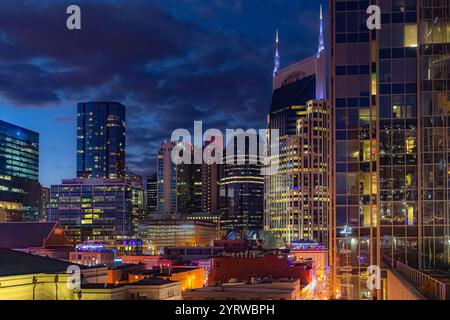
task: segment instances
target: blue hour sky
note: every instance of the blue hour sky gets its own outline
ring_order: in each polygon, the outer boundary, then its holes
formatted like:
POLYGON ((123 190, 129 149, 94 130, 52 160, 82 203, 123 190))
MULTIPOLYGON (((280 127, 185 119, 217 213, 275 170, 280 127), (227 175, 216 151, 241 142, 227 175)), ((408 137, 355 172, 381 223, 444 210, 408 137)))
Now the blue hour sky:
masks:
POLYGON ((294 0, 117 0, 104 1, 22 0, 2 0, 0 14, 0 119, 36 131, 40 133, 40 180, 46 186, 76 175, 76 103, 83 101, 108 100, 119 101, 127 107, 127 167, 136 173, 146 175, 155 171, 155 155, 162 140, 169 139, 173 129, 184 128, 193 131, 193 120, 202 120, 205 128, 264 128, 266 116, 270 104, 275 30, 279 28, 281 63, 282 67, 315 53, 317 49, 319 5, 328 1, 294 0), (69 31, 66 27, 66 7, 71 4, 80 5, 82 15, 82 31, 69 31))

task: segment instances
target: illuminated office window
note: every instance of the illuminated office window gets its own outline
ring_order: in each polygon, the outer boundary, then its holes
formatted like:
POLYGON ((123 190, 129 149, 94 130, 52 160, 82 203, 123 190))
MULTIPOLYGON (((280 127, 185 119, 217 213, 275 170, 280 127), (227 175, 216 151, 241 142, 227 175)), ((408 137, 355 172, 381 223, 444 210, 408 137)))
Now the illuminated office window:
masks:
POLYGON ((404 47, 416 47, 418 46, 417 35, 417 24, 406 24, 404 27, 404 47))
POLYGON ((372 73, 371 78, 371 89, 372 95, 377 95, 377 77, 376 73, 372 73))

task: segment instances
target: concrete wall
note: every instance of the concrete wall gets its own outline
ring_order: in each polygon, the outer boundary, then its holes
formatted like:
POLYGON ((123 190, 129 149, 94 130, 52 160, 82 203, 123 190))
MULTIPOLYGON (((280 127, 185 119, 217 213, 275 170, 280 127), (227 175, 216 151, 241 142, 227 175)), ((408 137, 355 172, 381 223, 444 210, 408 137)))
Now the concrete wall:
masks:
POLYGON ((67 283, 68 275, 58 275, 56 280, 56 275, 42 274, 37 274, 35 275, 26 275, 2 277, 0 279, 0 300, 71 300, 74 298, 73 291, 67 288, 67 283))
POLYGON ((176 283, 172 283, 164 285, 156 286, 148 286, 142 285, 144 286, 135 285, 127 286, 130 299, 131 299, 131 295, 139 295, 149 300, 182 300, 181 283, 177 281, 176 283))
POLYGON ((387 270, 387 300, 427 300, 424 296, 397 271, 393 270, 387 270))

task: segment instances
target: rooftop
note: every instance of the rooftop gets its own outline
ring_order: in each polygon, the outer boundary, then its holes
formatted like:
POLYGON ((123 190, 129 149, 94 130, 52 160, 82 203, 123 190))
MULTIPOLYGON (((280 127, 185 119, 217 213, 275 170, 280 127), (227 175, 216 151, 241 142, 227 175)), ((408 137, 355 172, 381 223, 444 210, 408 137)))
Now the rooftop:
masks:
POLYGON ((134 275, 138 275, 159 276, 170 276, 168 275, 191 271, 200 268, 194 267, 195 268, 181 267, 174 267, 172 268, 166 268, 158 269, 160 268, 155 268, 151 270, 139 270, 133 271, 135 270, 130 270, 129 273, 134 275))
POLYGON ((44 239, 48 238, 52 231, 57 226, 58 222, 6 222, 4 223, 0 223, 0 247, 14 249, 24 249, 32 247, 42 247, 43 245, 44 239))
MULTIPOLYGON (((66 272, 67 268, 74 264, 63 261, 16 251, 6 248, 0 248, 0 276, 9 276, 30 274, 45 273, 49 274, 62 273, 66 272)), ((82 269, 87 267, 80 266, 81 270, 82 269)))
POLYGON ((159 278, 148 278, 131 284, 128 285, 139 286, 143 285, 147 286, 151 286, 151 285, 155 286, 164 285, 168 284, 177 283, 176 281, 167 280, 159 278))
POLYGON ((264 293, 289 293, 293 291, 298 285, 298 281, 288 281, 267 283, 247 284, 242 283, 232 284, 227 284, 219 286, 209 287, 205 287, 198 289, 189 290, 188 292, 195 292, 197 291, 205 293, 208 292, 213 293, 213 292, 236 291, 240 292, 264 293))

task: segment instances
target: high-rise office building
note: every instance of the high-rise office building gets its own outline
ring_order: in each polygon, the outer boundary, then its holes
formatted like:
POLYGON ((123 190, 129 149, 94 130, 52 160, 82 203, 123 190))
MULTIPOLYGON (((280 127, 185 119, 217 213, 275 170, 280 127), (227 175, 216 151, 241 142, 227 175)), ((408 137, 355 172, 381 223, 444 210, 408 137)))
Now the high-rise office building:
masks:
MULTIPOLYGON (((177 184, 177 213, 185 216, 194 213, 202 212, 202 164, 193 164, 193 156, 190 164, 186 164, 184 163, 176 166, 177 184)), ((192 147, 192 152, 194 152, 194 147, 192 147)))
POLYGON ((330 151, 330 137, 331 133, 330 112, 327 102, 323 100, 312 100, 307 102, 303 112, 297 122, 297 135, 289 137, 287 145, 299 149, 290 149, 290 153, 285 158, 292 166, 286 168, 286 177, 292 186, 286 190, 287 199, 292 201, 290 207, 288 204, 289 212, 295 215, 298 220, 294 222, 294 234, 297 233, 297 238, 310 241, 326 244, 328 243, 328 222, 330 194, 329 181, 330 151))
POLYGON ((125 174, 125 181, 127 188, 131 194, 131 210, 132 220, 133 236, 137 236, 138 232, 138 227, 141 222, 145 219, 144 191, 142 177, 127 170, 125 174))
POLYGON ((146 218, 148 218, 154 216, 157 212, 157 185, 158 185, 157 181, 157 176, 155 173, 154 175, 147 177, 146 186, 146 199, 145 203, 146 209, 146 218))
POLYGON ((177 166, 172 161, 171 156, 175 143, 171 142, 163 142, 157 155, 157 212, 158 216, 166 218, 167 217, 177 214, 177 166))
POLYGON ((263 229, 264 223, 264 177, 261 172, 263 167, 260 160, 258 151, 263 145, 261 139, 258 135, 248 134, 244 134, 235 136, 234 150, 226 150, 220 176, 220 213, 221 217, 220 226, 223 232, 232 238, 236 237, 240 239, 259 239, 260 233, 263 229), (257 143, 256 154, 253 154, 249 143, 257 143), (244 141, 245 149, 240 150, 238 140, 244 141))
POLYGON ((194 152, 203 152, 203 148, 197 147, 190 145, 184 148, 190 148, 191 156, 191 163, 183 163, 175 165, 172 160, 172 150, 176 144, 173 142, 164 142, 161 147, 158 153, 157 164, 157 213, 161 216, 182 216, 186 217, 195 213, 216 213, 218 209, 218 181, 220 172, 218 164, 208 164, 204 162, 198 164, 194 163, 194 152))
POLYGON ((212 164, 202 163, 202 192, 201 190, 202 197, 202 213, 210 213, 214 215, 218 213, 219 207, 219 186, 221 169, 221 165, 216 163, 212 164))
POLYGON ((99 179, 95 178, 87 179, 79 178, 77 179, 65 180, 59 185, 52 185, 51 189, 50 212, 49 217, 50 221, 58 221, 65 230, 70 238, 76 242, 93 240, 104 241, 112 241, 132 236, 134 231, 133 226, 133 189, 122 179, 99 179))
POLYGON ((40 189, 40 193, 39 212, 39 221, 43 221, 43 222, 47 221, 48 212, 49 208, 50 200, 50 188, 48 188, 41 186, 40 189))
POLYGON ((449 49, 450 37, 448 32, 450 25, 448 1, 406 0, 402 1, 380 0, 373 2, 381 8, 381 30, 369 30, 366 24, 369 1, 330 0, 331 49, 329 99, 335 114, 333 141, 334 151, 332 211, 330 251, 330 258, 333 275, 333 292, 346 299, 381 298, 381 290, 374 291, 367 288, 367 268, 372 265, 389 268, 399 261, 421 270, 433 270, 450 264, 449 220, 450 196, 449 145, 450 105, 448 81, 450 77, 449 49))
POLYGON ((85 178, 124 178, 125 174, 125 142, 126 138, 125 107, 119 103, 115 102, 88 102, 78 104, 77 117, 77 176, 85 178))
POLYGON ((270 156, 278 165, 278 172, 265 177, 265 230, 279 235, 288 243, 300 240, 311 240, 323 242, 327 242, 328 207, 329 200, 328 179, 328 155, 329 121, 330 113, 327 103, 323 100, 326 86, 325 57, 323 38, 323 17, 321 8, 320 19, 319 48, 317 54, 287 67, 276 72, 273 81, 273 93, 271 107, 268 117, 268 130, 279 130, 279 155, 270 156))
POLYGON ((39 134, 34 132, 0 120, 0 205, 4 210, 4 220, 9 221, 38 221, 39 215, 40 186, 38 182, 39 176, 39 134))

